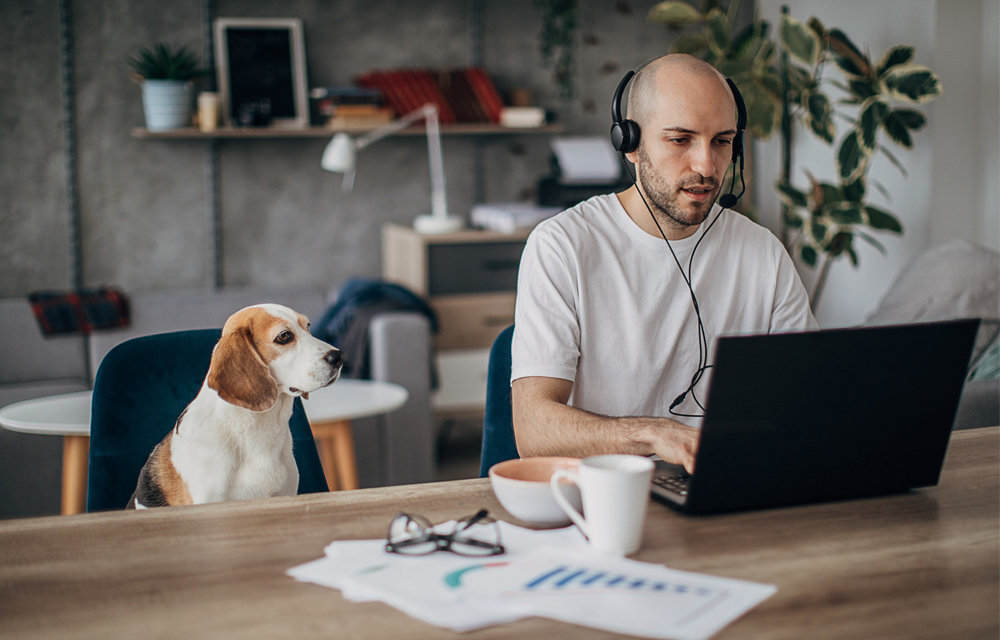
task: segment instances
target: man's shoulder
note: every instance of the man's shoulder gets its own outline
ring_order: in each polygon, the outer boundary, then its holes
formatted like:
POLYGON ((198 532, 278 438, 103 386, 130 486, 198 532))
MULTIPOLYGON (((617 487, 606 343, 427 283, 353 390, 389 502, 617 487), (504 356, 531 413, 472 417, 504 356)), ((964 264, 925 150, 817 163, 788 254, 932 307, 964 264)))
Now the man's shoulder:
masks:
POLYGON ((779 240, 770 230, 740 213, 726 209, 724 221, 728 231, 727 236, 732 240, 759 247, 761 249, 773 251, 779 249, 783 249, 779 240))
POLYGON ((543 221, 536 226, 532 234, 552 236, 574 237, 584 230, 609 224, 612 219, 617 196, 613 193, 594 196, 571 207, 543 221))

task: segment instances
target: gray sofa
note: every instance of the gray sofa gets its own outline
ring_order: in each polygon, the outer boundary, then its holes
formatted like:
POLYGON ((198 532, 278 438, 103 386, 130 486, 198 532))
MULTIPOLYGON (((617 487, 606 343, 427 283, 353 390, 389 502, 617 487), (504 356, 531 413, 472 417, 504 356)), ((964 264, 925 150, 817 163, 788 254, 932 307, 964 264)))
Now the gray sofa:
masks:
MULTIPOLYGON (((95 332, 86 342, 82 336, 43 338, 25 299, 0 300, 0 393, 0 406, 31 398, 88 389, 103 357, 114 347, 130 338, 171 331, 221 327, 231 314, 244 307, 265 302, 281 303, 317 320, 328 304, 327 294, 322 290, 267 289, 233 289, 215 291, 195 290, 131 294, 131 324, 127 328, 95 332)), ((430 392, 430 330, 428 321, 417 313, 385 313, 373 319, 369 332, 372 379, 398 383, 409 390, 409 402, 392 414, 353 421, 361 487, 428 482, 434 478, 434 437, 430 392)), ((0 519, 59 513, 61 473, 61 439, 49 436, 18 434, 0 428, 0 519)))
POLYGON ((996 362, 1000 337, 1000 254, 986 247, 963 240, 952 240, 926 249, 904 269, 873 313, 867 319, 868 324, 894 324, 966 318, 981 318, 981 324, 966 383, 954 428, 961 429, 1000 425, 1000 381, 996 376, 996 362))

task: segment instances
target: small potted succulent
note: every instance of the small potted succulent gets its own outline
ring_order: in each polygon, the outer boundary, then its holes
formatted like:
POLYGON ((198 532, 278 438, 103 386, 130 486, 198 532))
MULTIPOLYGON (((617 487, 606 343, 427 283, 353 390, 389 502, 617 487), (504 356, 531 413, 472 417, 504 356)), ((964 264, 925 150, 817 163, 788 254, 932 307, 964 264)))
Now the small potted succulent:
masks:
POLYGON ((142 88, 144 110, 147 128, 152 131, 171 129, 191 125, 192 105, 192 80, 208 74, 209 70, 199 68, 191 51, 186 46, 174 51, 167 45, 162 43, 150 48, 142 48, 137 57, 129 57, 126 62, 134 69, 133 78, 142 88))

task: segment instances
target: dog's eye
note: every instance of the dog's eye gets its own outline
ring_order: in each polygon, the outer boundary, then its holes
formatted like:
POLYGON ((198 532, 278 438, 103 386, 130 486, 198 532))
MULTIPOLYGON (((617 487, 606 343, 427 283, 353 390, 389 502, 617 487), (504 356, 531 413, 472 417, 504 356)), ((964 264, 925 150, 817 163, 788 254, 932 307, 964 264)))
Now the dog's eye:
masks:
POLYGON ((292 332, 285 330, 278 334, 274 341, 279 344, 286 344, 290 342, 294 339, 294 335, 292 332))

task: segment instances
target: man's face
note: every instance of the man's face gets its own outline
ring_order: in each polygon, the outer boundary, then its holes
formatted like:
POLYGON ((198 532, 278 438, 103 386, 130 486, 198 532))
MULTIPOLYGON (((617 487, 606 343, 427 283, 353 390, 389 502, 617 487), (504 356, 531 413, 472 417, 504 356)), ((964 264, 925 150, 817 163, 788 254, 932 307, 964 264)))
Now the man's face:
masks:
POLYGON ((721 79, 684 76, 672 82, 659 82, 655 109, 641 126, 640 146, 630 159, 637 164, 639 180, 647 201, 660 224, 682 229, 700 224, 706 219, 717 196, 732 156, 732 141, 735 134, 735 109, 733 101, 721 79))

